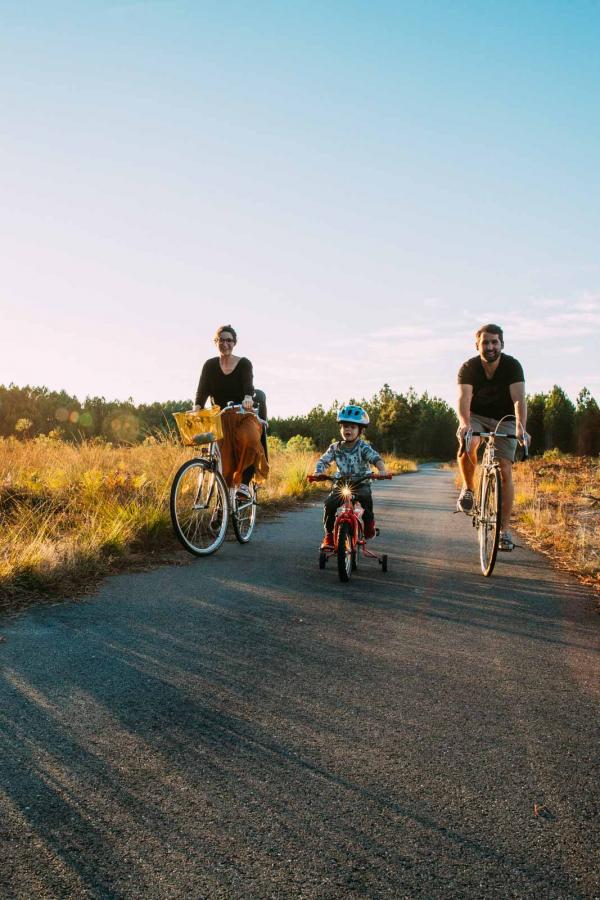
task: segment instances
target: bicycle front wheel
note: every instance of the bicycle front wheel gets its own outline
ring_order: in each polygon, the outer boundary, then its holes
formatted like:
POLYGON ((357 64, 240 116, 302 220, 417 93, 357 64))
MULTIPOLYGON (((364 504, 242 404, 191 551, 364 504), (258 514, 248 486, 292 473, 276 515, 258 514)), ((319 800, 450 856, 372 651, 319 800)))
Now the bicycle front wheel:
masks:
POLYGON ((186 550, 197 556, 209 555, 217 550, 225 538, 228 522, 229 511, 226 485, 220 473, 214 470, 202 459, 192 459, 183 464, 176 474, 171 487, 170 508, 172 522, 175 534, 186 550))
POLYGON ((501 509, 502 491, 500 473, 496 467, 482 475, 481 499, 479 513, 478 530, 481 568, 483 575, 489 577, 492 573, 496 561, 501 524, 501 509))
POLYGON ((254 483, 250 483, 251 499, 234 496, 232 512, 232 518, 233 530, 238 541, 243 544, 249 541, 255 526, 257 512, 256 495, 256 487, 254 483))
POLYGON ((349 523, 342 523, 339 529, 338 538, 337 553, 338 571, 339 577, 342 582, 348 582, 351 576, 353 551, 352 542, 352 535, 349 523))

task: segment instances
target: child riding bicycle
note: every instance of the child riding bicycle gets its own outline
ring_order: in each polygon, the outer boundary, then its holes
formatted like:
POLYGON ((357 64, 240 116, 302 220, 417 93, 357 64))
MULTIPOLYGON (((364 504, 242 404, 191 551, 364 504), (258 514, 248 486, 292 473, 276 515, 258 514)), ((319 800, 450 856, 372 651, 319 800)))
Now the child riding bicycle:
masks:
MULTIPOLYGON (((332 444, 316 463, 314 475, 323 475, 331 463, 335 463, 340 475, 349 478, 354 476, 358 479, 370 473, 373 465, 382 476, 387 474, 384 462, 379 453, 361 438, 369 422, 369 416, 362 407, 354 405, 346 405, 337 413, 337 420, 340 425, 341 440, 332 444)), ((364 534, 366 539, 372 538, 376 535, 374 519, 372 493, 368 481, 357 486, 354 495, 363 507, 364 534)), ((340 494, 335 486, 324 502, 324 522, 325 534, 321 549, 331 549, 334 545, 333 533, 336 511, 340 504, 340 494)))

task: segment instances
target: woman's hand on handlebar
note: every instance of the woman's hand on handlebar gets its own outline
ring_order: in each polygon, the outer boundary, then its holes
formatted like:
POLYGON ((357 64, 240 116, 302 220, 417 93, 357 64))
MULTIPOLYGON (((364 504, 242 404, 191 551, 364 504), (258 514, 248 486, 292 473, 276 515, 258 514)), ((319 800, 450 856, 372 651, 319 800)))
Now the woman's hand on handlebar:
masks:
POLYGON ((251 414, 256 417, 260 424, 268 428, 268 422, 260 417, 259 412, 259 407, 253 406, 251 402, 249 408, 245 404, 247 399, 246 397, 242 403, 235 403, 231 401, 226 405, 222 411, 222 413, 229 411, 235 411, 236 413, 244 415, 251 414))
POLYGON ((243 400, 241 405, 243 409, 249 411, 253 410, 254 405, 254 401, 252 396, 246 395, 243 400))

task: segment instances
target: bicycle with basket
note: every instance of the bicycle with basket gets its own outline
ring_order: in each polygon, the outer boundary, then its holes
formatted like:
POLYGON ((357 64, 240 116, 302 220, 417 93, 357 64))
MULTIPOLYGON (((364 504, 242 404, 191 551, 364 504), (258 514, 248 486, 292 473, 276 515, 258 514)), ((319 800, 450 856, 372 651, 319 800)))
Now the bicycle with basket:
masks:
POLYGON ((186 550, 197 556, 205 556, 215 552, 224 541, 230 520, 238 542, 244 544, 249 541, 255 528, 257 508, 257 485, 253 480, 249 485, 250 497, 241 496, 234 487, 228 487, 223 476, 221 455, 218 442, 223 436, 221 417, 225 414, 254 415, 265 428, 267 423, 258 415, 258 408, 246 410, 239 404, 230 403, 222 409, 217 406, 207 409, 173 413, 183 445, 196 448, 198 454, 184 463, 174 476, 170 496, 170 513, 175 534, 186 550))

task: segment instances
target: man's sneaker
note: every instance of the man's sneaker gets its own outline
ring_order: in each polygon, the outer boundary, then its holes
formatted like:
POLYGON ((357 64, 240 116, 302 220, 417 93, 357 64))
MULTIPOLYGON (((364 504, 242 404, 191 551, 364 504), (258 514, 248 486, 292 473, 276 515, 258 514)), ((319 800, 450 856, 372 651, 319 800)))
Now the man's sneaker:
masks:
POLYGON ((499 543, 498 547, 500 551, 509 552, 513 550, 515 545, 513 541, 511 532, 509 530, 505 530, 500 532, 499 543))
POLYGON ((463 488, 457 501, 457 510, 468 514, 472 512, 474 503, 474 498, 473 491, 467 488, 463 488))
POLYGON ((334 544, 333 533, 327 532, 324 536, 324 538, 320 549, 323 550, 330 549, 334 549, 334 544))
POLYGON ((374 520, 365 524, 364 533, 365 539, 371 539, 375 537, 377 532, 375 525, 374 520))

